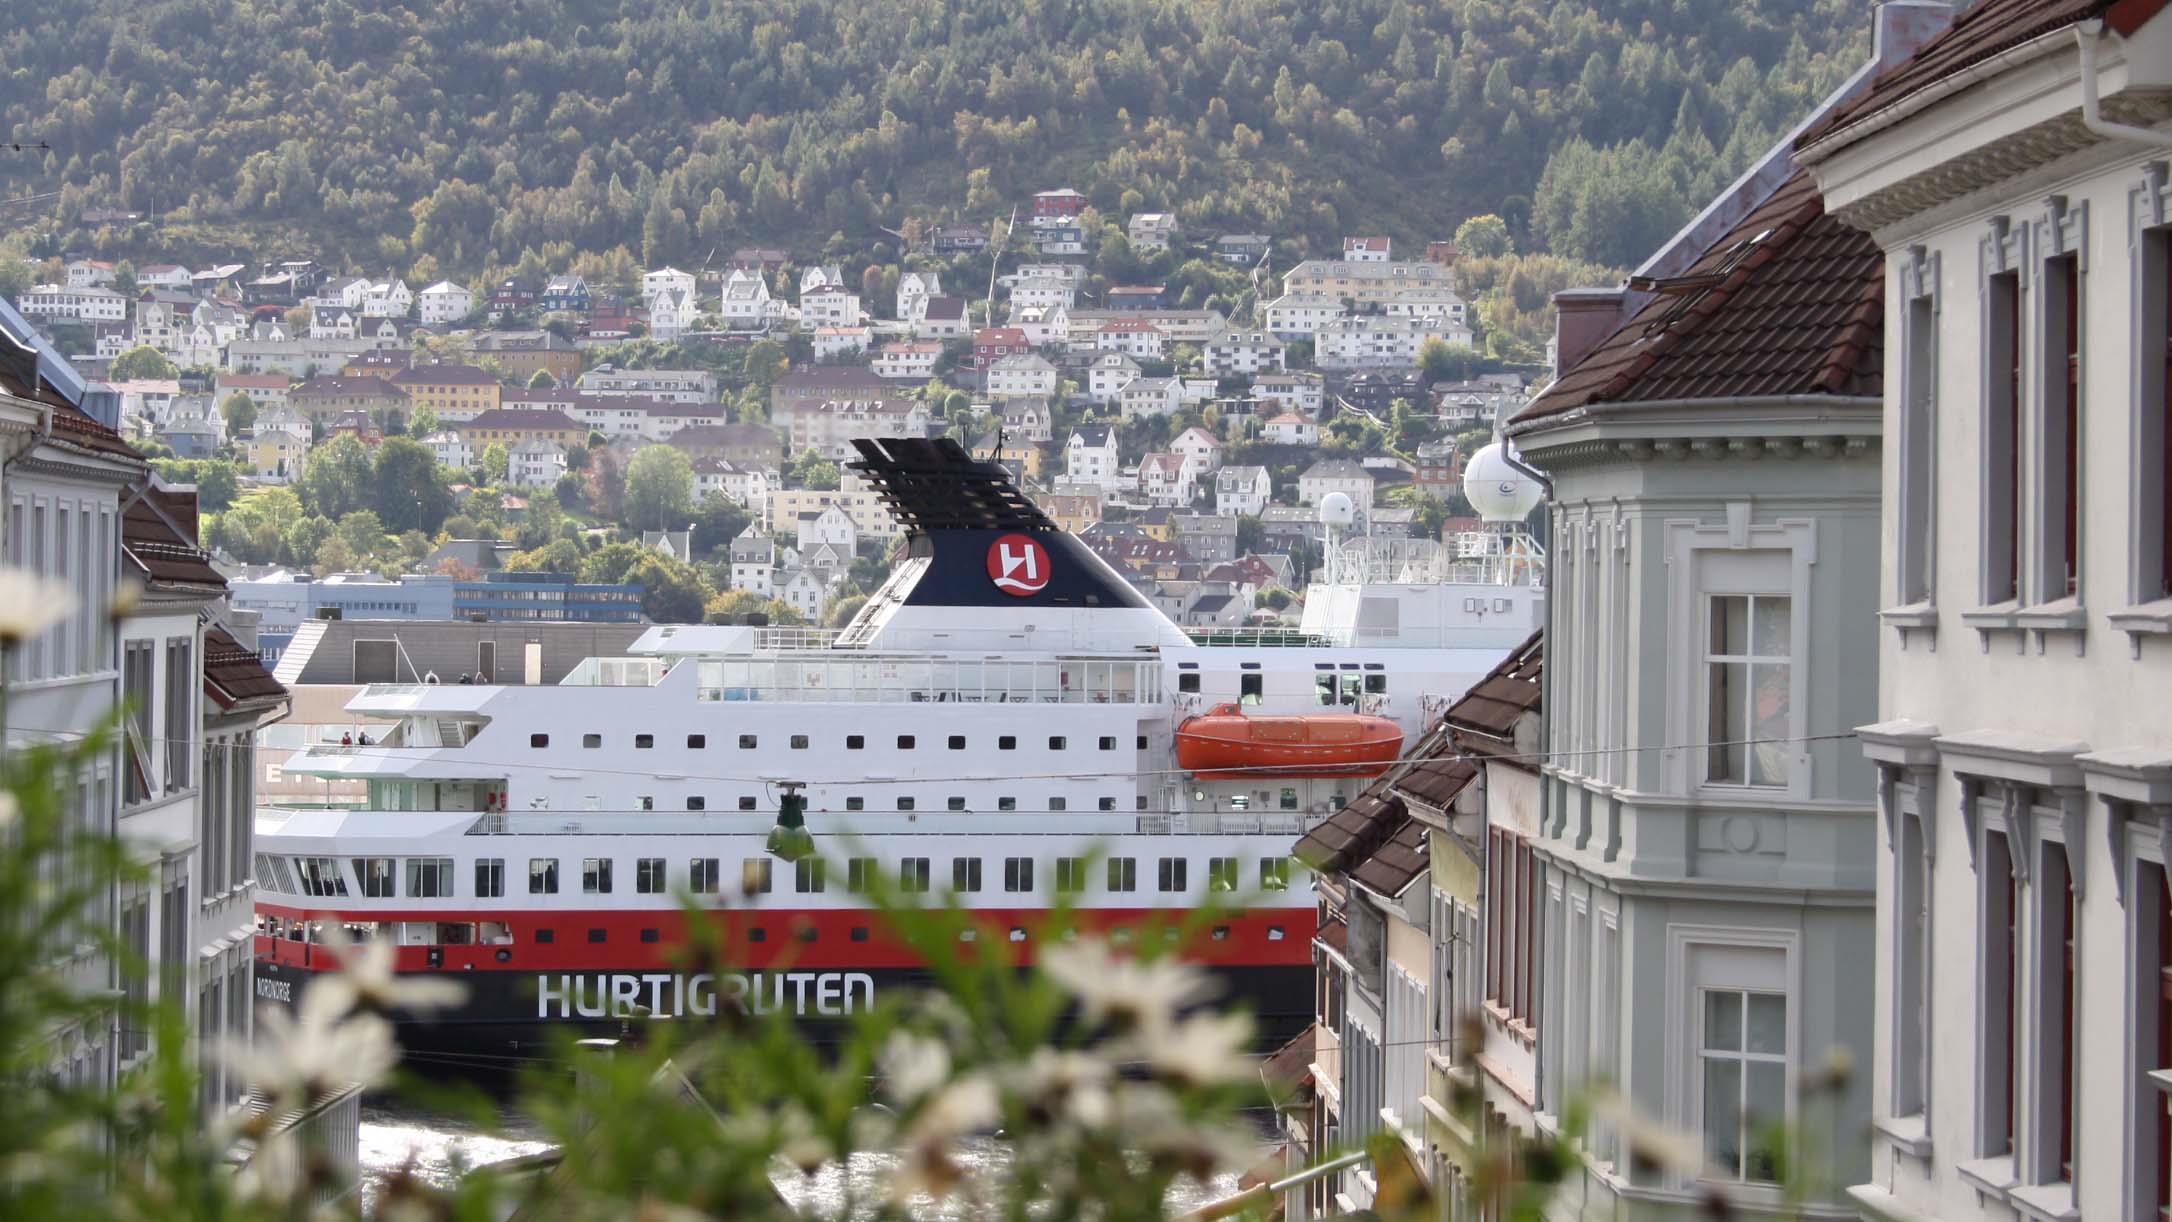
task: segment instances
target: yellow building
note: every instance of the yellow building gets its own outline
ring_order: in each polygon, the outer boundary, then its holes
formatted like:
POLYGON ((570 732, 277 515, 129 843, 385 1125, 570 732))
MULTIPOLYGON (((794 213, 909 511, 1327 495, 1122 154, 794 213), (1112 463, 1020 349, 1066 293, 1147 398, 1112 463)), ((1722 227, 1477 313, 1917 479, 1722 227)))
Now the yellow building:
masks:
POLYGON ((408 395, 410 414, 427 406, 442 421, 470 420, 484 412, 496 410, 501 406, 502 385, 497 378, 481 368, 470 365, 440 363, 419 365, 394 374, 389 380, 408 395))
POLYGON ((837 490, 783 489, 771 491, 768 503, 768 528, 775 533, 785 533, 794 529, 802 514, 818 514, 833 504, 844 510, 861 538, 893 539, 902 535, 903 529, 877 494, 860 481, 848 476, 846 486, 837 490))
POLYGON ((563 448, 586 444, 589 432, 586 427, 560 411, 553 409, 516 408, 492 410, 454 426, 475 452, 479 453, 489 445, 495 443, 504 445, 508 451, 523 442, 540 439, 563 448))
POLYGON ((1102 520, 1102 499, 1097 496, 1082 494, 1051 494, 1040 498, 1040 507, 1065 532, 1077 534, 1102 520))
POLYGON ((246 445, 246 457, 252 471, 259 478, 284 483, 299 477, 309 446, 308 436, 283 429, 266 429, 256 433, 246 445))

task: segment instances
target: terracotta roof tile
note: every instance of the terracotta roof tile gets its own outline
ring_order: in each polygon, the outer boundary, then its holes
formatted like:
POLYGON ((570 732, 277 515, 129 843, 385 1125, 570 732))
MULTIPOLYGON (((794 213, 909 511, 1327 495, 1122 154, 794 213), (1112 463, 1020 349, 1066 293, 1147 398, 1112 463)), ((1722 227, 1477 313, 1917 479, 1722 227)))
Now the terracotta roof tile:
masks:
POLYGON ((1284 1045, 1266 1058, 1261 1067, 1261 1075, 1271 1087, 1279 1091, 1289 1091, 1310 1084, 1312 1077, 1311 1066, 1315 1056, 1317 1025, 1310 1025, 1284 1045))
POLYGON ((1347 919, 1339 916, 1320 925, 1315 936, 1318 942, 1339 954, 1347 954, 1348 932, 1347 919))
POLYGON ((1543 689, 1544 643, 1542 633, 1534 633, 1447 710, 1444 721, 1465 745, 1484 749, 1487 740, 1506 742, 1512 738, 1516 722, 1526 714, 1540 712, 1543 689))
POLYGON ((1982 0, 1963 11, 1943 33, 1923 44, 1909 58, 1877 75, 1864 93, 1831 112, 1797 139, 1798 148, 1852 128, 1918 91, 2045 34, 2100 16, 2124 37, 2161 9, 2165 0, 1982 0))
POLYGON ((244 646, 222 628, 214 626, 206 630, 204 680, 206 694, 224 710, 231 710, 246 701, 257 701, 285 696, 286 690, 264 666, 258 654, 244 646))
POLYGON ((176 528, 152 501, 155 493, 162 502, 169 495, 158 489, 143 487, 130 497, 122 517, 122 542, 124 552, 150 584, 225 589, 226 581, 210 564, 208 555, 176 528))
POLYGON ((1362 861, 1389 836, 1406 814, 1402 802, 1388 794, 1380 782, 1376 782, 1349 802, 1344 808, 1300 838, 1294 849, 1295 855, 1308 866, 1323 873, 1344 872, 1362 861))
POLYGON ((1426 827, 1414 820, 1405 819, 1380 846, 1351 872, 1352 879, 1376 894, 1389 897, 1399 896, 1415 879, 1429 868, 1426 827))
POLYGON ((1881 251, 1872 238, 1827 216, 1813 179, 1799 171, 1706 251, 1683 275, 1657 285, 1658 293, 1630 320, 1516 415, 1512 424, 1525 426, 1593 404, 1725 399, 1791 394, 1825 394, 1874 398, 1881 393, 1883 284, 1881 251))
POLYGON ((1445 810, 1458 794, 1478 776, 1478 767, 1452 754, 1444 738, 1437 753, 1414 763, 1394 781, 1397 791, 1437 810, 1445 810))

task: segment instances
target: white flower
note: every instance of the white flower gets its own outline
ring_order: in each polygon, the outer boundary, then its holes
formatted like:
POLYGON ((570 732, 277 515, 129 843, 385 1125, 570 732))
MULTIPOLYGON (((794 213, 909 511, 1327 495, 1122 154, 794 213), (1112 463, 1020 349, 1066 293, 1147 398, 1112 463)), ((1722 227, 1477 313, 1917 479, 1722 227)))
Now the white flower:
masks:
POLYGON ((1257 1073, 1258 1064, 1245 1054, 1252 1036, 1252 1021, 1243 1014, 1224 1015, 1201 1013, 1186 1018, 1169 1029, 1139 1040, 1139 1052, 1155 1074, 1182 1084, 1199 1086, 1249 1080, 1257 1073))
POLYGON ((398 1065, 399 1054, 390 1023, 374 1014, 333 1015, 322 1003, 310 1005, 309 990, 296 1016, 269 1006, 258 1016, 255 1041, 228 1041, 219 1048, 222 1059, 253 1088, 272 1099, 293 1103, 310 1101, 319 1094, 351 1084, 374 1087, 398 1065))
POLYGON ((934 1096, 911 1122, 911 1133, 923 1140, 942 1140, 971 1133, 994 1125, 1000 1115, 1000 1099, 994 1083, 984 1075, 972 1074, 951 1083, 934 1096))
POLYGON ((402 1011, 417 1012, 458 1006, 465 998, 465 987, 455 980, 419 975, 401 976, 394 971, 395 947, 387 940, 350 941, 342 935, 327 946, 341 965, 341 971, 322 975, 305 990, 305 1003, 323 993, 320 1003, 336 1014, 358 1009, 376 1012, 402 1011))
POLYGON ((944 1084, 950 1078, 951 1064, 947 1049, 936 1040, 901 1031, 890 1036, 878 1061, 889 1094, 901 1104, 911 1104, 944 1084))
POLYGON ((952 1156, 948 1143, 932 1139, 912 1142, 891 1175, 889 1183, 890 1194, 896 1205, 907 1206, 919 1197, 940 1201, 948 1197, 964 1181, 965 1172, 952 1156))
POLYGON ((66 618, 75 610, 76 600, 68 585, 20 568, 0 568, 0 647, 6 647, 39 634, 66 618))
POLYGON ((776 1151, 803 1176, 811 1176, 833 1157, 835 1153, 828 1140, 816 1131, 814 1124, 805 1111, 795 1106, 787 1109, 778 1120, 776 1135, 776 1151))
POLYGON ((1682 1180, 1694 1179, 1705 1174, 1706 1166, 1703 1146, 1696 1136, 1676 1130, 1641 1115, 1627 1099, 1612 1090, 1593 1094, 1591 1109, 1594 1119, 1617 1130, 1621 1135, 1632 1162, 1646 1164, 1682 1180))
POLYGON ((1171 959, 1144 960, 1117 957, 1099 940, 1083 940, 1047 948, 1041 956, 1042 971, 1077 998, 1084 1018, 1091 1023, 1106 1023, 1122 1029, 1156 1033, 1166 1028, 1178 1009, 1206 1000, 1213 993, 1209 979, 1199 970, 1171 959))
POLYGON ((1100 1058, 1080 1051, 1058 1050, 1043 1046, 1036 1048, 1027 1062, 1014 1071, 1014 1089, 1029 1107, 1052 1119, 1065 1120, 1084 1128, 1097 1129, 1107 1126, 1114 1112, 1108 1084, 1113 1072, 1109 1064, 1100 1058))

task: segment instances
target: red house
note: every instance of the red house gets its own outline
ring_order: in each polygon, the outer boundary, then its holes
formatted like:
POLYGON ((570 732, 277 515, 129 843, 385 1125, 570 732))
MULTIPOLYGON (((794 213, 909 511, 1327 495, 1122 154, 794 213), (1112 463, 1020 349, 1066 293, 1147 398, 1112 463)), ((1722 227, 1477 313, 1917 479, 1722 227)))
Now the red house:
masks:
POLYGON ((1024 330, 1014 327, 984 327, 975 332, 971 364, 974 369, 985 370, 996 361, 1006 356, 1029 353, 1032 349, 1024 330))
POLYGON ((1075 189, 1063 188, 1038 193, 1033 197, 1031 223, 1036 226, 1063 224, 1075 221, 1086 206, 1086 197, 1075 189))

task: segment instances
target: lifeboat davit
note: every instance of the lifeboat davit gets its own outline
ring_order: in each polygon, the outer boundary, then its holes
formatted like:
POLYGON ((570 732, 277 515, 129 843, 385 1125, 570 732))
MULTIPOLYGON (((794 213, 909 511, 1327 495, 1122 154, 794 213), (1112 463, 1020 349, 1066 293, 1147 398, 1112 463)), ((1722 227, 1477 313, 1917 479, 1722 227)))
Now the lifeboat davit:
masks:
POLYGON ((1175 736, 1177 761, 1182 768, 1204 779, 1256 776, 1373 776, 1382 772, 1399 757, 1404 734, 1393 720, 1359 713, 1247 716, 1236 704, 1223 704, 1179 724, 1175 736))

